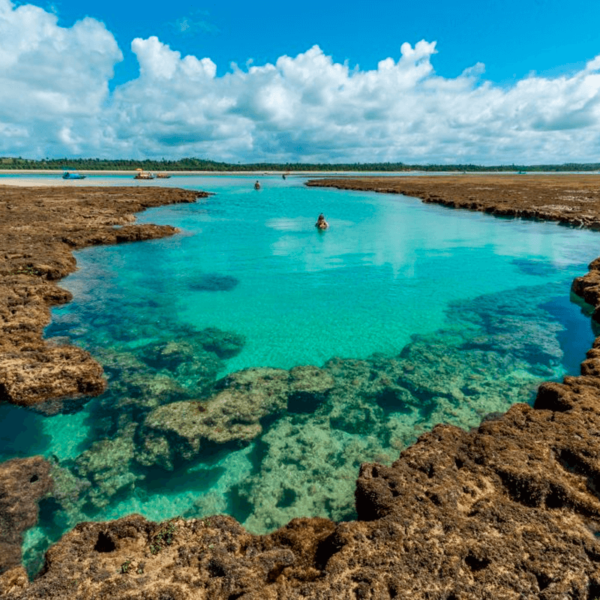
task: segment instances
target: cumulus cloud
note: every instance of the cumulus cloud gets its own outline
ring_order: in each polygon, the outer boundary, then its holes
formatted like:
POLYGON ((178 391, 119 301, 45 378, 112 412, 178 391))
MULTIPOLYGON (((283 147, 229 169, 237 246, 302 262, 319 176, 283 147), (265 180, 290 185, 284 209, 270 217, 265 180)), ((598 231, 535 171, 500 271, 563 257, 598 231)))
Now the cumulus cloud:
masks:
POLYGON ((445 78, 436 74, 432 62, 437 44, 424 41, 401 44, 399 58, 381 60, 376 69, 365 70, 338 63, 316 46, 294 57, 282 56, 273 64, 236 68, 217 78, 217 67, 210 59, 184 56, 155 37, 133 40, 131 48, 140 65, 140 76, 107 92, 114 66, 122 57, 113 37, 100 22, 87 18, 70 28, 58 28, 55 16, 32 6, 15 7, 7 0, 0 0, 0 152, 33 155, 79 154, 101 156, 200 156, 221 160, 242 161, 475 162, 479 163, 597 161, 600 138, 600 55, 574 74, 555 78, 531 76, 505 88, 484 80, 485 67, 480 63, 465 69, 459 77, 445 78))
POLYGON ((7 153, 23 153, 29 155, 43 155, 54 152, 75 153, 85 150, 92 140, 101 143, 103 113, 109 93, 108 82, 112 78, 114 65, 123 57, 112 34, 98 21, 87 17, 68 28, 58 27, 56 15, 31 5, 14 6, 9 0, 0 0, 0 131, 4 132, 0 139, 0 151, 7 153))

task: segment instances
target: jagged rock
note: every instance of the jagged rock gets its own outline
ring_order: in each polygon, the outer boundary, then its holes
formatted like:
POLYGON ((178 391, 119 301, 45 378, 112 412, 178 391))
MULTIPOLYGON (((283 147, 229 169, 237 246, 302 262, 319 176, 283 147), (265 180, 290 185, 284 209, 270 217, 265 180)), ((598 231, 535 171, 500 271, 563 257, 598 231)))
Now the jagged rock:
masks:
POLYGON ((39 501, 51 492, 53 484, 50 474, 50 463, 40 456, 23 459, 14 459, 0 463, 0 573, 20 565, 23 533, 37 523, 39 510, 38 505, 39 501))
MULTIPOLYGON (((82 523, 49 550, 42 574, 26 589, 16 587, 9 600, 57 599, 72 593, 101 599, 158 597, 228 599, 232 596, 269 599, 403 598, 407 599, 478 598, 593 598, 600 588, 597 564, 600 556, 600 503, 595 482, 600 476, 600 389, 572 377, 562 387, 573 391, 571 404, 557 412, 520 404, 470 432, 440 424, 404 452, 392 466, 362 464, 356 490, 357 521, 335 523, 324 519, 297 519, 268 536, 251 536, 230 517, 213 517, 155 525, 136 515, 108 523, 82 523)), ((293 476, 281 479, 281 486, 293 485, 293 476)))

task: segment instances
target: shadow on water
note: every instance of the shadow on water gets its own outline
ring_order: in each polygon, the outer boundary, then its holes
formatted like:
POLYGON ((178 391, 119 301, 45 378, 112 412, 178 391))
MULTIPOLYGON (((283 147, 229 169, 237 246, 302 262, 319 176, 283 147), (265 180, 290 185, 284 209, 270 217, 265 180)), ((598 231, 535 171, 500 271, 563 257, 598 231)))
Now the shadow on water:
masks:
POLYGON ((52 439, 44 432, 43 421, 45 417, 37 414, 25 408, 7 404, 0 406, 0 422, 2 426, 0 433, 0 462, 17 457, 26 457, 44 453, 49 450, 52 439))
POLYGON ((594 309, 571 292, 570 298, 565 295, 560 295, 540 307, 553 316, 565 329, 557 333, 557 339, 564 354, 563 364, 568 374, 577 376, 580 372, 580 364, 585 358, 587 352, 592 345, 597 334, 598 324, 589 319, 594 309), (579 306, 581 311, 574 310, 574 306, 579 306), (587 318, 581 319, 582 314, 587 318))
POLYGON ((526 275, 537 276, 545 278, 551 277, 561 270, 552 261, 535 259, 530 259, 518 258, 511 261, 514 266, 517 267, 520 272, 526 275))

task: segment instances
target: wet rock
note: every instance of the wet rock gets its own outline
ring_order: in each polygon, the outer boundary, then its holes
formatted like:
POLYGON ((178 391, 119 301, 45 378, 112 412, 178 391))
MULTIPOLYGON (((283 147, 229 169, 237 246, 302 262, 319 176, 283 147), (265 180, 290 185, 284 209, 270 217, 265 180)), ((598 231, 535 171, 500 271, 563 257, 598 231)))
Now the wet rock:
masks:
MULTIPOLYGON (((22 350, 18 353, 7 353, 0 356, 0 401, 27 406, 50 400, 60 400, 66 398, 79 398, 97 395, 104 391, 106 383, 102 375, 102 369, 93 359, 89 353, 79 348, 68 346, 57 347, 51 345, 41 350, 31 351, 22 350)), ((49 410, 50 414, 60 412, 60 405, 55 402, 49 410)))
POLYGON ((0 464, 0 573, 19 565, 21 561, 21 546, 24 532, 37 523, 39 510, 38 505, 39 501, 51 492, 53 484, 50 474, 50 463, 41 457, 37 456, 24 459, 13 459, 0 464))

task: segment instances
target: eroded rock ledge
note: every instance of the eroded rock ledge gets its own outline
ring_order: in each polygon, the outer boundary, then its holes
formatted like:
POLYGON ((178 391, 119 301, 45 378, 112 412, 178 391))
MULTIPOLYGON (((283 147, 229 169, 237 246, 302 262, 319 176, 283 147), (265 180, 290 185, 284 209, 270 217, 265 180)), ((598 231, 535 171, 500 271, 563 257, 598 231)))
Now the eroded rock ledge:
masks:
POLYGON ((2 186, 0 190, 0 401, 27 406, 43 404, 45 411, 64 410, 63 406, 46 401, 67 399, 71 402, 101 393, 106 388, 101 367, 86 351, 73 346, 52 346, 43 341, 43 329, 50 321, 50 306, 71 301, 71 294, 54 283, 76 269, 76 263, 71 251, 91 245, 111 244, 152 239, 173 235, 176 231, 175 227, 135 223, 133 214, 149 207, 178 203, 189 203, 208 194, 179 189, 161 188, 82 187, 75 189, 60 187, 29 188, 2 186))
MULTIPOLYGON (((447 600, 491 598, 594 599, 600 594, 600 338, 583 364, 581 376, 541 385, 534 407, 516 404, 506 414, 494 416, 470 432, 441 424, 401 454, 391 467, 364 463, 356 487, 357 521, 337 523, 324 519, 298 519, 268 536, 252 536, 227 516, 156 524, 134 515, 109 523, 81 523, 48 551, 43 572, 30 584, 21 566, 0 575, 0 596, 13 600, 64 598, 152 600, 219 599, 359 599, 421 598, 447 600)), ((588 275, 574 283, 574 290, 600 309, 591 289, 600 281, 595 260, 588 275)), ((503 187, 507 181, 502 177, 495 194, 518 193, 520 187, 503 187)), ((598 199, 600 187, 589 178, 591 193, 598 199)), ((597 222, 600 211, 595 207, 587 225, 597 222)), ((565 190, 569 189, 567 177, 562 178, 565 190)), ((426 186, 421 178, 413 185, 426 186)), ((492 199, 487 212, 494 212, 492 199)))

